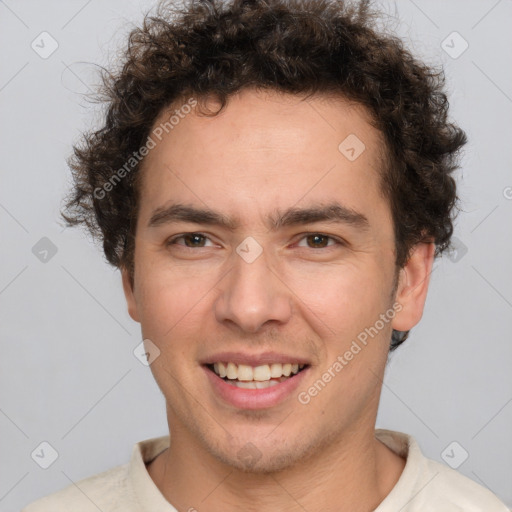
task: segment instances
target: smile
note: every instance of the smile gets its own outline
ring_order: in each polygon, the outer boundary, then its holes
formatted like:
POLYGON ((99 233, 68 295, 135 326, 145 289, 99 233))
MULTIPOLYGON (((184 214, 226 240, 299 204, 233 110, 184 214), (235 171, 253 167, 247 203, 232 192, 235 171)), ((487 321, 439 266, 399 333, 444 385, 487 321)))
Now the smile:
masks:
POLYGON ((238 409, 260 409, 271 408, 289 400, 293 397, 296 390, 310 370, 310 365, 303 361, 294 361, 282 355, 274 358, 270 355, 254 357, 235 355, 238 363, 232 362, 231 356, 227 353, 205 361, 202 365, 212 392, 216 398, 238 409), (281 362, 273 362, 277 359, 281 362))
POLYGON ((279 363, 267 364, 263 364, 259 366, 251 366, 246 364, 224 363, 220 362, 213 364, 213 370, 219 377, 228 379, 248 382, 252 381, 261 382, 269 381, 272 379, 278 379, 282 377, 288 377, 297 373, 304 368, 305 364, 299 364, 287 363, 283 364, 279 363))

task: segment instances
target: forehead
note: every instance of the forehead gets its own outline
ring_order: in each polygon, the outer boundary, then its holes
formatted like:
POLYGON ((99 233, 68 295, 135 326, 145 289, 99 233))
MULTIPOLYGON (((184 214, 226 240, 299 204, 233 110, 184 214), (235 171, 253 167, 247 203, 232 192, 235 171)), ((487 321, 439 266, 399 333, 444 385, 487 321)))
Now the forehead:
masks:
MULTIPOLYGON (((300 96, 275 92, 246 89, 231 97, 223 111, 211 118, 186 105, 192 104, 191 97, 182 99, 163 111, 155 122, 150 136, 156 143, 144 160, 141 171, 141 214, 150 215, 146 208, 160 206, 174 199, 203 206, 232 208, 250 215, 250 209, 261 212, 270 208, 286 207, 299 202, 314 204, 321 200, 341 200, 350 208, 362 200, 370 210, 382 199, 380 174, 383 164, 384 145, 380 132, 373 127, 369 116, 365 109, 340 97, 326 96, 313 96, 306 99, 300 96)), ((220 104, 213 99, 207 99, 200 105, 216 112, 220 104)))

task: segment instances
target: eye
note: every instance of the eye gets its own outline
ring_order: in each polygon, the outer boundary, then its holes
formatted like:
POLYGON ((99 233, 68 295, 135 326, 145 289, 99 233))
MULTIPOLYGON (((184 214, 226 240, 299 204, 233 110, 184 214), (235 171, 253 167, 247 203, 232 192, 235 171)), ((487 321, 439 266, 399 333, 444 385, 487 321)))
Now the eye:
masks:
MULTIPOLYGON (((166 245, 176 245, 188 248, 202 248, 207 247, 206 242, 209 241, 211 247, 211 240, 205 235, 201 233, 183 233, 183 234, 175 236, 170 239, 166 242, 166 245), (185 243, 178 243, 179 240, 185 243)), ((320 233, 311 233, 302 237, 299 242, 298 246, 316 249, 322 249, 336 245, 343 245, 343 243, 333 237, 320 233), (302 242, 305 241, 306 245, 302 242)))
POLYGON ((179 235, 172 238, 167 241, 167 245, 177 245, 184 246, 188 248, 200 248, 205 247, 204 242, 210 238, 200 233, 185 233, 180 235, 179 235), (185 244, 180 243, 176 243, 177 240, 181 240, 185 241, 185 244))
MULTIPOLYGON (((341 245, 341 242, 327 235, 319 233, 312 233, 305 236, 300 241, 305 240, 310 248, 321 249, 329 246, 336 245, 341 245), (329 245, 329 241, 335 242, 329 245)), ((301 246, 300 242, 298 245, 301 246)))

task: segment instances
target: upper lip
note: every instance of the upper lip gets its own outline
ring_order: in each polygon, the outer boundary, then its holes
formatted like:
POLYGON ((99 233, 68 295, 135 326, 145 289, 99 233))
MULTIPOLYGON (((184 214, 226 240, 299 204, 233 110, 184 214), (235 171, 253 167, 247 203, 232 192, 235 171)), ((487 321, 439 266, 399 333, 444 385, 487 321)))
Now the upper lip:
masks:
POLYGON ((208 365, 220 362, 231 362, 235 364, 243 364, 255 367, 262 365, 276 363, 286 364, 286 363, 310 365, 309 359, 286 354, 273 352, 267 352, 256 354, 251 354, 240 352, 228 351, 230 352, 220 352, 207 357, 201 361, 201 364, 208 365))

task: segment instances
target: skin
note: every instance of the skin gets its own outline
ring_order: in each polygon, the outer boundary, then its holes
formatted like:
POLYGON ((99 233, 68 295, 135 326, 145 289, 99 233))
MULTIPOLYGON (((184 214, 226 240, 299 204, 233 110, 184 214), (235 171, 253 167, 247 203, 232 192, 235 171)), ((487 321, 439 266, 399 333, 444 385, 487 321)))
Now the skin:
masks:
MULTIPOLYGON (((392 328, 405 331, 416 325, 422 316, 434 254, 433 243, 418 243, 396 281, 394 234, 390 206, 381 191, 379 174, 383 144, 380 133, 372 127, 363 108, 336 97, 314 96, 305 101, 299 96, 247 89, 232 97, 222 113, 212 118, 189 113, 150 152, 143 163, 140 207, 136 231, 134 287, 125 269, 121 273, 130 316, 141 325, 143 337, 158 346, 160 353, 150 367, 166 400, 171 446, 148 465, 148 472, 160 491, 178 510, 219 511, 373 511, 399 480, 405 461, 373 437, 392 328), (200 362, 215 352, 230 350, 255 354, 270 350, 307 359, 311 364, 298 390, 276 406, 256 410, 236 408, 224 402, 214 393, 200 362), (326 204, 334 200, 366 216, 369 228, 325 221, 269 230, 264 219, 287 208, 326 204), (184 222, 147 227, 154 209, 174 203, 206 207, 241 220, 235 231, 216 226, 184 222), (371 326, 397 302, 401 310, 306 406, 297 400, 297 391, 306 391, 347 350, 360 332, 371 326), (355 134, 367 147, 355 161, 349 161, 337 148, 349 134, 355 134), (249 235, 258 242, 264 252, 249 265, 235 250, 249 235), (237 454, 249 442, 257 448, 260 458, 252 464, 237 454), (169 238, 185 233, 201 233, 207 239, 178 239, 169 245, 169 238), (317 233, 334 239, 310 239, 307 235, 317 233)), ((170 116, 163 111, 155 126, 170 116)))

